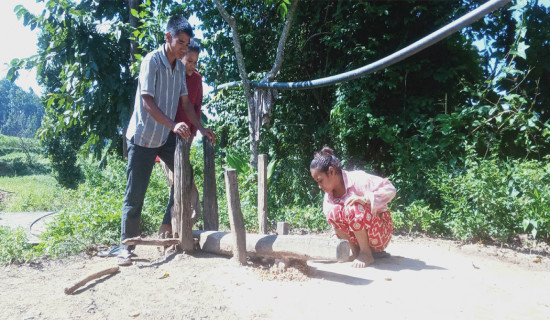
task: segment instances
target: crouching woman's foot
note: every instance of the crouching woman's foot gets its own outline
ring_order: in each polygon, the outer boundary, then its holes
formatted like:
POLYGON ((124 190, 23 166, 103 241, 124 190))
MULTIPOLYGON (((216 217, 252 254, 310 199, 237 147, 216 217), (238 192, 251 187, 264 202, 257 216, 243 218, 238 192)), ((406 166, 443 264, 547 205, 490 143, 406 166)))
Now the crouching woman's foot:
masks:
POLYGON ((363 252, 359 252, 359 253, 356 258, 352 262, 351 266, 355 268, 364 268, 374 263, 374 259, 372 255, 372 254, 367 253, 363 252))

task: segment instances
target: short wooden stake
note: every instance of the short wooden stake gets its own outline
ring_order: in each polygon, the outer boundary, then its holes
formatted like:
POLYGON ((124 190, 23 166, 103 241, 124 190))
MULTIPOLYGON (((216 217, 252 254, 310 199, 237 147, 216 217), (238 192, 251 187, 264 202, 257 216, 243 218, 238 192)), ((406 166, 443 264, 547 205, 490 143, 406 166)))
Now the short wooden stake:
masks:
POLYGON ((215 165, 215 158, 214 147, 210 139, 203 137, 204 168, 203 197, 203 210, 204 230, 213 230, 217 231, 219 227, 219 221, 218 208, 216 184, 215 165))
POLYGON ((172 228, 175 238, 179 238, 180 242, 178 246, 181 250, 190 252, 194 250, 192 231, 192 227, 193 223, 192 219, 191 196, 192 185, 193 181, 192 177, 190 161, 189 160, 191 141, 190 139, 183 139, 177 135, 176 149, 174 156, 174 205, 172 211, 172 228))
POLYGON ((79 288, 91 281, 99 278, 103 276, 113 274, 119 271, 119 267, 117 266, 118 267, 113 267, 106 269, 100 271, 89 275, 82 280, 76 283, 70 287, 64 289, 64 293, 68 295, 73 293, 79 288))
POLYGON ((267 216, 268 216, 267 193, 267 155, 261 153, 258 157, 258 215, 259 233, 264 234, 268 234, 268 221, 267 216))
POLYGON ((240 202, 238 187, 237 173, 235 169, 225 169, 225 177, 226 195, 228 204, 230 224, 233 240, 233 258, 242 265, 246 265, 246 236, 240 202))
POLYGON ((277 222, 277 234, 282 235, 288 235, 289 231, 289 223, 287 222, 277 222))

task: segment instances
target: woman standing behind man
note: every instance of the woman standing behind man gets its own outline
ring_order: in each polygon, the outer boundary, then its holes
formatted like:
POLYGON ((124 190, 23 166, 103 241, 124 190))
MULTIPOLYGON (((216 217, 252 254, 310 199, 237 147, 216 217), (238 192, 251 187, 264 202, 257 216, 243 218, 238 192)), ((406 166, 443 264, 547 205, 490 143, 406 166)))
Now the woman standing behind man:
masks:
MULTIPOLYGON (((198 43, 195 39, 191 39, 186 52, 182 60, 185 67, 186 82, 188 93, 188 97, 194 109, 197 118, 200 122, 203 97, 202 78, 201 74, 197 70, 198 60, 200 51, 200 47, 198 43)), ((193 125, 186 114, 180 100, 174 121, 177 123, 182 122, 186 123, 190 130, 191 136, 194 138, 197 132, 197 127, 193 125)), ((191 202, 193 214, 193 219, 198 218, 201 214, 200 199, 198 190, 193 178, 191 193, 191 202)), ((162 224, 159 231, 159 236, 170 238, 172 233, 171 220, 171 212, 167 212, 164 216, 162 224)), ((157 157, 157 162, 160 162, 166 174, 171 189, 172 189, 174 174, 166 164, 157 157)))

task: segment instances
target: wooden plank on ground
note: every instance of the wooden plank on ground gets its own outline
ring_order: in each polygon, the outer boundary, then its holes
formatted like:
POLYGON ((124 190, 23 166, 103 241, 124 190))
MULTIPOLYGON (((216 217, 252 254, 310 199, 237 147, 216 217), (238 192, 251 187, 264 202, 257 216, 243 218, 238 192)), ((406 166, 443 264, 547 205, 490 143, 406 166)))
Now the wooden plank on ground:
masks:
POLYGON ((142 245, 157 246, 161 246, 178 245, 181 239, 177 238, 153 239, 146 239, 139 237, 134 237, 132 238, 128 238, 122 241, 123 246, 124 245, 142 245))
POLYGON ((110 275, 115 273, 119 271, 119 267, 117 266, 115 267, 111 267, 97 272, 89 275, 83 279, 77 282, 71 286, 64 289, 65 294, 69 295, 73 293, 79 288, 91 281, 99 278, 106 275, 110 275))

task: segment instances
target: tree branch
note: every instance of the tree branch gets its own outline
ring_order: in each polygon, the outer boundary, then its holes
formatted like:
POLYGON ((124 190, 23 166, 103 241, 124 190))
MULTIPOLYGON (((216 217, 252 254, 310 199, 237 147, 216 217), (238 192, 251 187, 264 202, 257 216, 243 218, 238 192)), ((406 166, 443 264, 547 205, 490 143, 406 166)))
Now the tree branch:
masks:
POLYGON ((255 168, 257 163, 258 149, 259 143, 254 139, 255 135, 255 131, 254 124, 257 118, 253 95, 252 95, 245 66, 244 59, 240 43, 240 39, 235 18, 229 14, 221 4, 220 0, 213 0, 223 19, 229 24, 231 28, 235 54, 236 56, 240 76, 242 80, 243 88, 248 105, 248 116, 249 126, 250 142, 251 156, 250 163, 255 168))
POLYGON ((243 88, 248 102, 250 102, 251 96, 250 86, 244 62, 244 59, 240 43, 240 37, 238 32, 235 18, 229 14, 221 4, 220 0, 213 0, 218 10, 222 16, 225 21, 229 24, 232 32, 233 43, 239 71, 240 76, 243 82, 243 88))
POLYGON ((292 5, 291 9, 288 13, 284 28, 281 35, 278 45, 275 62, 270 72, 266 76, 263 80, 269 82, 273 81, 280 68, 281 68, 284 56, 284 49, 293 20, 299 0, 295 0, 292 5))

